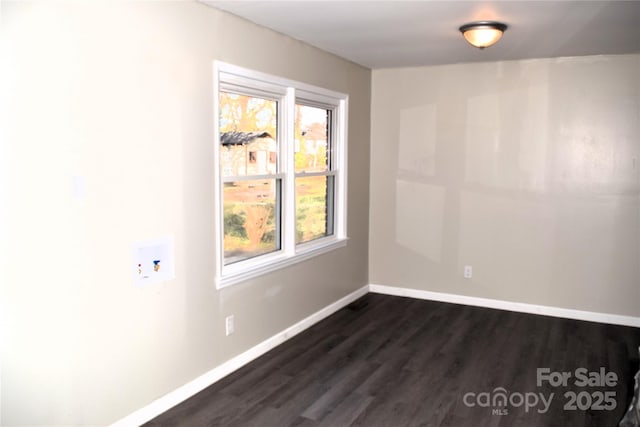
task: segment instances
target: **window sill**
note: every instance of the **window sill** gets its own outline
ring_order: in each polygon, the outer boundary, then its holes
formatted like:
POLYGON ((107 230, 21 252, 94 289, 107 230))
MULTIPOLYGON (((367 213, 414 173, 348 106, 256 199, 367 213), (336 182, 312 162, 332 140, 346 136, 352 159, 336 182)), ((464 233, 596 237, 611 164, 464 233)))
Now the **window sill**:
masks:
POLYGON ((332 239, 331 241, 311 242, 299 246, 296 254, 292 255, 283 254, 270 259, 262 264, 254 265, 241 271, 225 274, 216 278, 216 288, 221 289, 231 285, 255 278, 260 276, 298 263, 332 251, 346 246, 348 238, 332 239))

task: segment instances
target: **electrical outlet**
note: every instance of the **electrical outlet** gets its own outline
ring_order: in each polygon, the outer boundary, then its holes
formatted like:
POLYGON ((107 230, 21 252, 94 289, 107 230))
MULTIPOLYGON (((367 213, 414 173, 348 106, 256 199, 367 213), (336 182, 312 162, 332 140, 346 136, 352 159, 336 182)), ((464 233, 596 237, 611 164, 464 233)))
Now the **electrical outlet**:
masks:
POLYGON ((464 267, 464 272, 463 274, 465 279, 471 279, 473 274, 472 267, 473 266, 467 265, 465 266, 464 267))
POLYGON ((235 316, 231 315, 226 317, 225 322, 225 326, 226 336, 233 334, 235 329, 234 324, 234 317, 235 316))

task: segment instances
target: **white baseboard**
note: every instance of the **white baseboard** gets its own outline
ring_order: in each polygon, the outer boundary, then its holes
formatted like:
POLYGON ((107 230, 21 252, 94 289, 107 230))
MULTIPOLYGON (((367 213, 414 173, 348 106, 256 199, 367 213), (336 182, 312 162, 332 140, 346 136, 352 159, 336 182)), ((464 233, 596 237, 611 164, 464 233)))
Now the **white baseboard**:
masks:
POLYGON ((468 296, 389 286, 369 284, 369 292, 391 295, 408 297, 420 299, 452 303, 498 309, 526 313, 571 319, 635 327, 640 328, 640 317, 636 317, 586 311, 556 307, 530 304, 468 296))
POLYGON ((271 337, 213 369, 129 415, 114 423, 111 427, 121 427, 140 426, 189 398, 238 369, 315 324, 356 300, 369 292, 369 286, 365 286, 357 290, 271 337))
POLYGON ((483 298, 413 289, 370 284, 357 290, 271 337, 213 369, 129 415, 114 423, 112 427, 123 427, 138 426, 147 422, 189 398, 272 349, 356 300, 368 292, 482 307, 572 319, 636 327, 640 327, 640 318, 635 317, 593 312, 483 298))

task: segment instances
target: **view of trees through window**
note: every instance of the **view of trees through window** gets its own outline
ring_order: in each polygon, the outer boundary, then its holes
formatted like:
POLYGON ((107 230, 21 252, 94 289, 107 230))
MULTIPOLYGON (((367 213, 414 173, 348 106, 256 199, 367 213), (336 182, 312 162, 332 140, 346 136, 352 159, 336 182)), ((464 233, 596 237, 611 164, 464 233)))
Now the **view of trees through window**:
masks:
POLYGON ((331 168, 330 159, 330 134, 331 110, 296 104, 295 129, 296 217, 296 243, 307 242, 333 233, 331 217, 332 203, 328 203, 333 192, 333 176, 328 174, 331 168))
MULTIPOLYGON (((281 249, 281 211, 282 177, 281 152, 278 142, 278 104, 276 100, 221 91, 219 100, 220 150, 220 167, 223 182, 224 234, 224 263, 228 264, 281 249)), ((295 109, 295 167, 296 243, 307 242, 333 233, 331 203, 334 181, 330 171, 330 120, 331 110, 298 104, 295 109)))

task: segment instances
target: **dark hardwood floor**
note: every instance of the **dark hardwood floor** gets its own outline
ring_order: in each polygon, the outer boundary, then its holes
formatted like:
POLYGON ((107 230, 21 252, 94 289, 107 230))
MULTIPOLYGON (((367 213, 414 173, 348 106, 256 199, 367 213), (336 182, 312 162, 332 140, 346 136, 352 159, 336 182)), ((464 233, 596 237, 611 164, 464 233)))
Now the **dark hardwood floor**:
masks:
POLYGON ((148 423, 149 426, 479 426, 616 426, 626 410, 631 397, 633 374, 638 368, 639 329, 374 294, 368 294, 355 302, 148 423), (545 381, 538 387, 537 368, 549 368, 550 379, 555 380, 564 372, 571 373, 566 386, 545 381), (608 385, 599 381, 601 367, 617 376, 616 382, 609 373, 608 385), (579 386, 585 375, 592 382, 579 386), (579 368, 586 368, 589 374, 583 375, 579 368))

